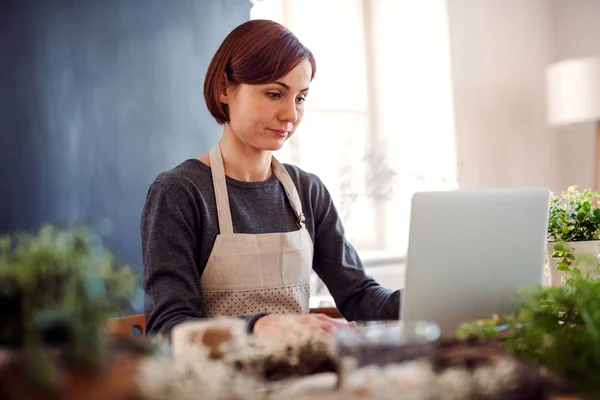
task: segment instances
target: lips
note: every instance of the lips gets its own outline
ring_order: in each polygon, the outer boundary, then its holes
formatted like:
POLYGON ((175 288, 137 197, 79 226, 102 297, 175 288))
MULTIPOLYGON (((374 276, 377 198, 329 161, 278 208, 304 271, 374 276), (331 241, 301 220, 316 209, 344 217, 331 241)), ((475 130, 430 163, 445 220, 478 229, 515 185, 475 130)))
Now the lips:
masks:
POLYGON ((280 137, 283 137, 287 136, 287 131, 282 129, 274 129, 268 128, 269 130, 275 134, 280 137))

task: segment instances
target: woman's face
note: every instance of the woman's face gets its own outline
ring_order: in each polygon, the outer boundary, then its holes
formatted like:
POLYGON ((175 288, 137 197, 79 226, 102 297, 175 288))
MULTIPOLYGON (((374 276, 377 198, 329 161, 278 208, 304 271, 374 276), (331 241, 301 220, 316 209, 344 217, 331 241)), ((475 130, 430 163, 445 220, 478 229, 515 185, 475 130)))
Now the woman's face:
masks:
POLYGON ((307 95, 312 73, 311 66, 308 60, 304 60, 284 77, 272 83, 258 85, 240 84, 233 88, 228 89, 226 94, 222 96, 221 101, 226 101, 229 107, 230 122, 226 124, 226 128, 232 130, 236 137, 244 143, 258 150, 269 151, 275 151, 280 149, 288 138, 293 134, 302 119, 304 110, 304 102, 307 95))

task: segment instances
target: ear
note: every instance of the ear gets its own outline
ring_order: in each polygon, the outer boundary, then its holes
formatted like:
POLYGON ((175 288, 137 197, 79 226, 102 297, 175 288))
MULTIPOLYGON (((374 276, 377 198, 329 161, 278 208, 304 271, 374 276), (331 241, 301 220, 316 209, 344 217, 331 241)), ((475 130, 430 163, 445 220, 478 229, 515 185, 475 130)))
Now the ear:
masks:
POLYGON ((220 93, 219 100, 222 104, 226 104, 228 103, 228 99, 230 92, 229 84, 228 80, 227 75, 226 73, 223 73, 220 86, 220 93))

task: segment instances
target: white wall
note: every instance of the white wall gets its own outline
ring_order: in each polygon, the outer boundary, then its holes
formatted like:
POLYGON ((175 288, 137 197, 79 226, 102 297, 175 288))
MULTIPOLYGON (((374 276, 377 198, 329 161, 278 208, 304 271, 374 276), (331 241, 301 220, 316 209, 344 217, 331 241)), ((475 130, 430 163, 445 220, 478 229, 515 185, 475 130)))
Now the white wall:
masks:
POLYGON ((548 64, 567 58, 600 55, 600 0, 448 0, 449 25, 453 74, 455 119, 459 168, 459 182, 462 187, 496 187, 545 185, 558 192, 571 185, 591 188, 593 181, 595 127, 593 123, 552 129, 545 124, 545 69, 548 64))
MULTIPOLYGON (((569 58, 600 55, 600 0, 551 0, 553 25, 553 41, 554 49, 551 61, 557 61, 569 58)), ((591 123, 574 126, 554 129, 558 133, 557 138, 558 157, 561 175, 561 186, 566 187, 574 184, 582 187, 591 187, 593 183, 595 125, 591 123)))
POLYGON ((547 186, 556 191, 563 185, 555 158, 555 132, 547 127, 545 116, 545 68, 552 58, 552 21, 551 3, 545 0, 448 0, 448 7, 458 161, 459 165, 459 183, 461 187, 494 187, 547 186))

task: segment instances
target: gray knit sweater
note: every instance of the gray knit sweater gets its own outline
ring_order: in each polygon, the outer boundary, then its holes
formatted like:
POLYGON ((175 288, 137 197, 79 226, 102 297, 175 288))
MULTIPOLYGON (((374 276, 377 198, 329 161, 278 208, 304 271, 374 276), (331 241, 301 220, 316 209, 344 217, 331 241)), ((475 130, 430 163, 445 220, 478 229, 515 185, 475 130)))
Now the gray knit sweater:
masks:
MULTIPOLYGON (((148 334, 169 333, 174 326, 185 321, 203 318, 200 279, 219 230, 211 169, 198 160, 190 158, 174 168, 159 175, 149 189, 141 220, 141 232, 144 270, 145 310, 148 334)), ((297 188, 306 219, 306 226, 314 244, 313 268, 328 288, 344 318, 350 321, 399 319, 400 291, 391 291, 382 287, 367 275, 355 250, 345 238, 343 227, 329 193, 319 178, 294 166, 284 165, 297 188)), ((263 182, 241 182, 226 176, 234 233, 255 233, 289 232, 297 229, 296 218, 281 184, 274 174, 263 182)), ((258 316, 244 316, 252 325, 258 316)))

